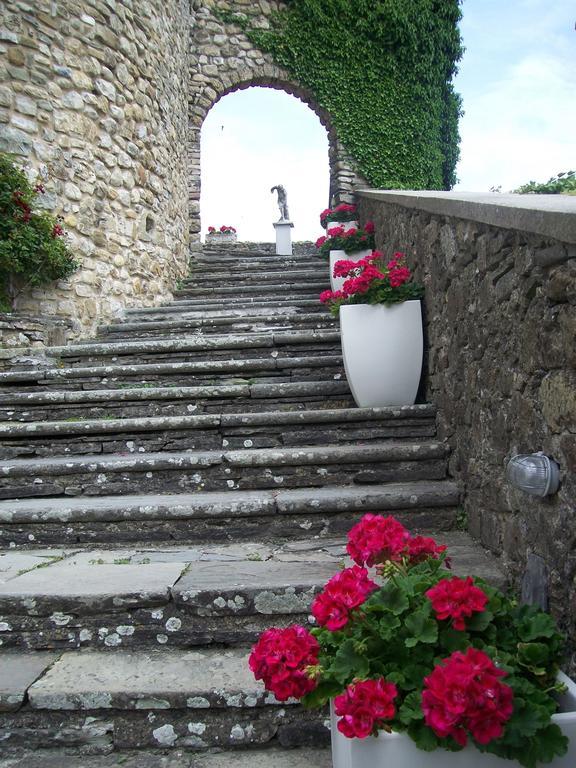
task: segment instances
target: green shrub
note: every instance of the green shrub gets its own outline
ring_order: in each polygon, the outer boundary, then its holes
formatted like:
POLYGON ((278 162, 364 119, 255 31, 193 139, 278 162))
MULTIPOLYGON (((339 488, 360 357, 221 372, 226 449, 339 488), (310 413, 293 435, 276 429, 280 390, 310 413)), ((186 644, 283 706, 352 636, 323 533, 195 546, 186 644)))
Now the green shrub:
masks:
POLYGON ((6 311, 11 309, 14 298, 14 282, 18 283, 21 290, 46 284, 52 281, 68 277, 79 267, 65 240, 65 232, 58 219, 46 212, 37 210, 37 198, 45 192, 42 184, 32 185, 23 170, 16 165, 10 156, 0 153, 0 309, 6 311))
POLYGON ((512 191, 522 194, 576 194, 576 171, 559 172, 556 176, 550 178, 547 182, 540 183, 532 181, 512 191))

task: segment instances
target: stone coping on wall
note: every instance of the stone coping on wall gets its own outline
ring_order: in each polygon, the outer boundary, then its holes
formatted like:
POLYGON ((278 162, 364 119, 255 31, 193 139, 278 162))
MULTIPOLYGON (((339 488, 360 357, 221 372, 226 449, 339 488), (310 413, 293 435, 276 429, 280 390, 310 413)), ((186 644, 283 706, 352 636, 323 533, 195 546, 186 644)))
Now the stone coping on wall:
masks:
POLYGON ((576 196, 566 195, 526 195, 514 194, 457 192, 356 189, 355 194, 362 197, 400 206, 410 209, 421 210, 434 214, 448 216, 483 223, 500 228, 520 230, 545 236, 570 244, 576 244, 576 196))

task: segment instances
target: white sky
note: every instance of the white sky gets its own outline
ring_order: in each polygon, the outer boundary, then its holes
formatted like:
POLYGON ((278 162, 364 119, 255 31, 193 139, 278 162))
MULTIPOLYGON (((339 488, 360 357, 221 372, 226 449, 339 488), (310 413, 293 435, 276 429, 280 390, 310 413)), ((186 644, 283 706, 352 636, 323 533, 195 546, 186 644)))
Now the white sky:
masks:
MULTIPOLYGON (((483 192, 500 185, 505 192, 530 180, 544 181, 557 172, 576 169, 576 0, 464 0, 461 29, 466 49, 456 81, 456 89, 463 97, 465 114, 460 123, 461 159, 457 172, 460 181, 456 189, 483 192)), ((275 195, 268 190, 278 183, 287 188, 294 240, 314 239, 321 234, 317 214, 328 205, 328 146, 326 133, 315 114, 296 98, 272 89, 252 88, 226 96, 210 110, 202 129, 202 233, 210 226, 231 225, 238 229, 239 240, 274 240, 273 222, 279 218, 275 195)))

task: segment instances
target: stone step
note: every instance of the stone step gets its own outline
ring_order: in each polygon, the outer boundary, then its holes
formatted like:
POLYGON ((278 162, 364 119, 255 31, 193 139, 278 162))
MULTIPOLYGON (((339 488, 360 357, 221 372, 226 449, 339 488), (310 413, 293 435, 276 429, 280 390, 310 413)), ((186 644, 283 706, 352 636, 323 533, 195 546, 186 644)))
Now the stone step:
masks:
MULTIPOLYGON (((260 334, 270 332, 322 329, 330 330, 338 327, 338 321, 328 314, 314 313, 289 314, 271 313, 252 316, 248 313, 237 312, 236 316, 198 317, 182 317, 175 319, 132 322, 125 322, 99 327, 98 337, 104 337, 108 340, 125 339, 125 338, 138 339, 164 337, 169 333, 175 336, 188 335, 191 330, 199 336, 225 333, 236 334, 253 333, 260 334)), ((94 344, 99 342, 95 339, 94 344)))
POLYGON ((5 499, 57 496, 93 496, 164 492, 175 493, 192 493, 200 491, 253 490, 280 488, 298 488, 367 482, 378 483, 424 480, 443 480, 446 476, 447 446, 443 443, 424 442, 420 443, 374 442, 368 444, 305 446, 298 448, 269 448, 215 451, 146 453, 53 457, 42 459, 18 459, 0 462, 0 498, 5 499))
POLYGON ((245 309, 251 312, 255 309, 274 310, 284 309, 288 311, 294 309, 303 309, 307 312, 326 312, 326 308, 321 305, 317 296, 310 298, 281 298, 273 296, 263 297, 248 296, 240 298, 229 297, 223 302, 213 298, 199 299, 183 299, 155 307, 143 307, 139 309, 132 309, 126 310, 125 316, 128 320, 138 317, 145 317, 159 313, 166 314, 182 314, 190 312, 206 312, 214 310, 220 310, 233 312, 241 309, 245 309))
POLYGON ((83 751, 60 748, 15 751, 12 757, 0 758, 0 768, 121 768, 182 768, 272 768, 332 768, 331 749, 314 747, 285 749, 271 748, 240 750, 226 749, 211 753, 200 754, 175 748, 168 753, 164 750, 123 750, 101 755, 86 755, 83 751))
POLYGON ((266 411, 239 413, 220 413, 167 417, 150 417, 69 421, 53 421, 0 424, 0 459, 15 459, 20 456, 40 456, 140 452, 164 450, 209 450, 251 448, 275 448, 336 443, 366 443, 403 437, 427 438, 433 434, 435 426, 426 407, 409 406, 402 408, 335 409, 266 411))
POLYGON ((205 492, 171 495, 162 494, 59 498, 40 498, 0 501, 0 545, 9 549, 34 546, 65 546, 105 544, 162 543, 235 542, 256 539, 264 542, 274 538, 311 539, 315 536, 343 535, 357 520, 359 515, 369 511, 393 514, 413 531, 447 531, 455 527, 461 490, 455 483, 444 480, 364 485, 247 491, 205 492))
MULTIPOLYGON (((5 713, 0 728, 3 749, 45 747, 64 742, 71 747, 94 744, 102 748, 119 750, 181 747, 196 750, 264 745, 285 747, 329 743, 329 731, 324 724, 326 712, 307 712, 292 703, 279 703, 255 681, 247 665, 248 651, 240 649, 164 650, 137 651, 122 650, 112 654, 104 651, 75 651, 46 655, 44 672, 36 672, 36 680, 25 687, 26 702, 17 711, 5 713)), ((9 669, 22 664, 22 657, 5 654, 1 661, 3 667, 9 669)))
MULTIPOLYGON (((160 339, 71 344, 67 346, 48 347, 42 350, 42 357, 56 360, 70 367, 83 367, 89 364, 159 362, 182 359, 198 361, 209 360, 239 360, 253 356, 255 351, 269 350, 270 357, 276 357, 282 353, 312 352, 316 354, 329 353, 340 350, 340 334, 338 329, 318 330, 301 330, 258 333, 245 333, 204 336, 190 336, 160 339)), ((11 350, 3 350, 2 358, 15 354, 11 350)), ((33 359, 35 350, 30 355, 33 359)))
POLYGON ((309 354, 307 349, 294 356, 258 354, 259 350, 254 350, 251 357, 236 359, 210 359, 191 362, 169 362, 130 364, 110 364, 103 366, 73 367, 14 370, 0 373, 0 393, 11 391, 27 392, 41 390, 113 389, 146 385, 184 387, 228 384, 233 383, 249 384, 258 381, 262 383, 302 383, 306 381, 333 380, 343 380, 344 374, 341 355, 309 354))
POLYGON ((273 283, 284 282, 305 282, 310 280, 318 282, 329 282, 328 265, 315 264, 313 268, 303 269, 284 268, 280 267, 274 270, 262 265, 257 270, 252 267, 249 271, 244 267, 233 269, 229 267, 219 268, 211 267, 193 270, 190 277, 181 282, 181 289, 200 287, 206 285, 213 286, 217 280, 218 286, 230 284, 239 285, 263 285, 269 282, 273 283))
MULTIPOLYGON (((346 381, 311 381, 310 382, 270 384, 251 383, 196 387, 133 387, 116 389, 112 396, 109 389, 14 392, 0 391, 0 422, 26 422, 62 420, 79 420, 160 416, 176 416, 269 410, 290 411, 344 408, 354 408, 354 403, 346 381)), ((427 412, 420 411, 417 417, 424 418, 427 412)), ((430 418, 434 417, 434 410, 430 407, 430 418)))
MULTIPOLYGON (((30 651, 82 648, 108 649, 177 648, 216 644, 232 645, 252 643, 266 627, 308 623, 312 599, 347 560, 344 539, 315 539, 309 541, 235 544, 230 545, 153 547, 136 549, 40 550, 9 552, 0 557, 0 624, 2 628, 3 652, 17 648, 30 651)), ((479 575, 502 589, 506 582, 494 559, 475 546, 467 534, 456 532, 442 535, 441 542, 448 545, 454 575, 479 575)))
POLYGON ((173 294, 175 298, 198 297, 204 297, 217 296, 223 300, 229 295, 239 296, 250 295, 261 297, 291 295, 306 295, 310 299, 329 287, 330 281, 328 271, 325 279, 313 281, 287 282, 281 281, 274 283, 257 284, 236 286, 237 285, 206 287, 190 287, 174 290, 173 294))

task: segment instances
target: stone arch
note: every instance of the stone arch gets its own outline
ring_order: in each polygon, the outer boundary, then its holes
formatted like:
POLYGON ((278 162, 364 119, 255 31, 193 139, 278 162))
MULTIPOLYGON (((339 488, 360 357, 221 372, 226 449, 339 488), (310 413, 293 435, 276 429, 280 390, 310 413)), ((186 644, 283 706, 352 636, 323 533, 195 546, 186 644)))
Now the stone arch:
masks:
MULTIPOLYGON (((200 241, 200 203, 201 165, 200 138, 202 126, 210 109, 227 94, 256 86, 281 90, 299 99, 313 111, 327 131, 329 147, 330 186, 327 204, 351 200, 354 186, 365 182, 354 171, 350 157, 339 140, 329 113, 318 105, 310 92, 292 79, 286 71, 275 64, 270 55, 254 47, 245 34, 236 24, 219 21, 212 13, 206 1, 195 13, 190 43, 189 142, 188 160, 190 228, 191 243, 200 241)), ((267 26, 269 14, 284 3, 271 3, 260 0, 262 17, 257 20, 263 26, 267 26)), ((245 4, 239 0, 230 4, 233 11, 241 12, 245 4)))

